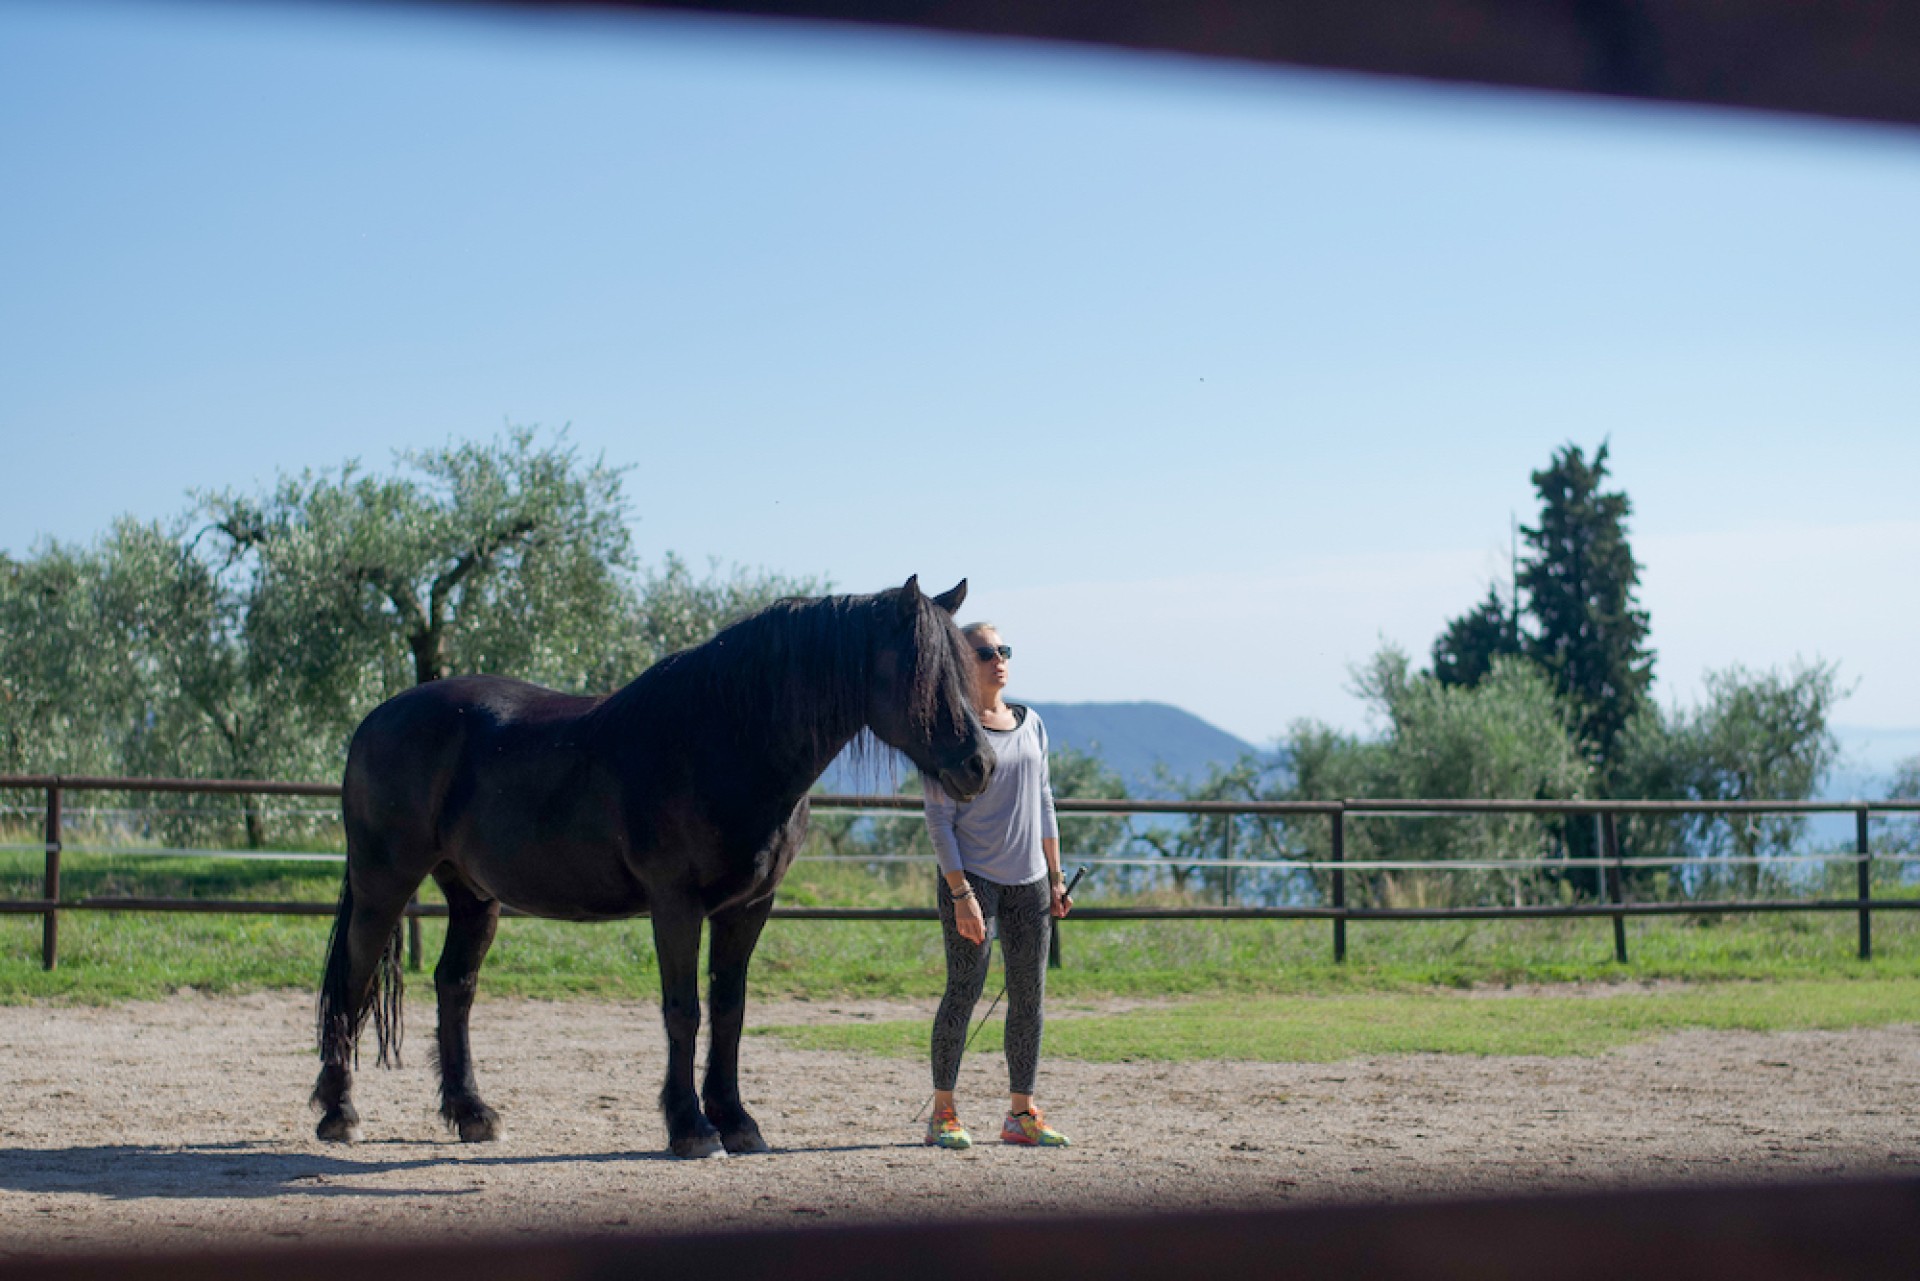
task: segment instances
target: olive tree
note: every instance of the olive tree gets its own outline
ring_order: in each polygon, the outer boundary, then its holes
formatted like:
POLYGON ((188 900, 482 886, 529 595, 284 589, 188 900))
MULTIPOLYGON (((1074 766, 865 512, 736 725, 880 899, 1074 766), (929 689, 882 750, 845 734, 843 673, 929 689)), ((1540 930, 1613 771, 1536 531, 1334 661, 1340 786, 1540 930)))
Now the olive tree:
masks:
POLYGON ((115 661, 100 607, 101 568, 99 556, 91 550, 48 541, 23 560, 0 556, 0 771, 15 773, 113 773, 126 738, 139 721, 133 687, 125 667, 115 661))
POLYGON ((466 671, 509 673, 562 686, 580 686, 624 616, 623 572, 633 567, 619 472, 600 461, 585 462, 565 440, 542 442, 531 429, 515 429, 500 440, 401 453, 398 474, 376 477, 350 464, 336 471, 285 476, 265 495, 214 494, 204 500, 215 529, 245 572, 248 633, 295 656, 308 699, 325 700, 346 669, 362 665, 418 684, 466 671))
MULTIPOLYGON (((1708 801, 1794 801, 1812 798, 1839 755, 1839 744, 1829 725, 1833 708, 1844 695, 1835 664, 1796 661, 1785 668, 1754 672, 1737 665, 1706 674, 1704 699, 1697 706, 1663 713, 1648 707, 1623 737, 1622 784, 1644 797, 1708 801)), ((1766 858, 1790 853, 1805 826, 1804 819, 1788 814, 1736 814, 1721 816, 1695 815, 1662 823, 1640 820, 1629 826, 1644 845, 1678 847, 1701 857, 1725 859, 1721 867, 1691 878, 1692 890, 1724 887, 1750 895, 1766 880, 1766 858)))
MULTIPOLYGON (((1287 837, 1285 826, 1257 816, 1221 812, 1192 814, 1177 822, 1142 815, 1131 827, 1132 843, 1158 856, 1172 880, 1175 897, 1182 898, 1211 888, 1225 900, 1240 897, 1260 898, 1276 891, 1276 883, 1286 879, 1220 866, 1209 869, 1196 860, 1271 859, 1284 856, 1287 837)), ((1249 752, 1229 764, 1214 764, 1202 780, 1177 781, 1161 770, 1160 783, 1184 800, 1196 802, 1256 802, 1269 799, 1278 782, 1278 758, 1249 752)))
MULTIPOLYGON (((1413 670, 1406 653, 1389 644, 1353 674, 1355 691, 1366 701, 1383 732, 1371 739, 1345 734, 1310 721, 1295 724, 1283 740, 1281 754, 1290 765, 1291 780, 1273 794, 1276 799, 1311 800, 1410 798, 1576 799, 1590 794, 1593 769, 1573 728, 1574 712, 1537 666, 1517 656, 1497 655, 1477 685, 1452 684, 1413 670)), ((1500 858, 1520 859, 1561 852, 1554 824, 1529 815, 1478 815, 1467 817, 1368 817, 1347 823, 1346 854, 1355 861, 1426 864, 1442 870, 1447 862, 1500 858)), ((1397 905, 1479 902, 1499 893, 1515 896, 1556 878, 1530 873, 1444 872, 1390 868, 1350 876, 1358 900, 1397 905)), ((1324 859, 1330 839, 1325 820, 1305 818, 1291 822, 1294 845, 1324 859)))

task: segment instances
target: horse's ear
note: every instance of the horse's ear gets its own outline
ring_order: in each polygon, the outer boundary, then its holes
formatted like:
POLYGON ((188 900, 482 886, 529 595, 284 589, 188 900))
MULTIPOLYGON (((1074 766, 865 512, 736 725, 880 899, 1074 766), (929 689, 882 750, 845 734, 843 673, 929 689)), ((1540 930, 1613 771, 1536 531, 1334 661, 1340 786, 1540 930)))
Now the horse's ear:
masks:
POLYGON ((900 602, 900 611, 903 618, 912 618, 917 612, 918 602, 922 594, 919 588, 916 574, 910 576, 901 589, 900 602))
POLYGON ((955 615, 967 596, 967 580, 963 578, 951 589, 934 597, 933 603, 950 615, 955 615))

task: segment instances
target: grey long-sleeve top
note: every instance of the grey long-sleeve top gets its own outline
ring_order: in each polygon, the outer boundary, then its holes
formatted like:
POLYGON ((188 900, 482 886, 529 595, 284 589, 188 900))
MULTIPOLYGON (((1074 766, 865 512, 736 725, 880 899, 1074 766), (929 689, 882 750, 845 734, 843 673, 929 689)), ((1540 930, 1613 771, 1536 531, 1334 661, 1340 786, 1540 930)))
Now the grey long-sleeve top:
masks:
POLYGON ((1011 704, 1018 723, 1009 731, 986 730, 997 761, 987 788, 970 802, 955 802, 938 783, 923 777, 926 825, 943 874, 964 870, 1002 885, 1024 885, 1047 875, 1041 841, 1059 836, 1048 768, 1046 731, 1039 715, 1024 705, 1011 704))

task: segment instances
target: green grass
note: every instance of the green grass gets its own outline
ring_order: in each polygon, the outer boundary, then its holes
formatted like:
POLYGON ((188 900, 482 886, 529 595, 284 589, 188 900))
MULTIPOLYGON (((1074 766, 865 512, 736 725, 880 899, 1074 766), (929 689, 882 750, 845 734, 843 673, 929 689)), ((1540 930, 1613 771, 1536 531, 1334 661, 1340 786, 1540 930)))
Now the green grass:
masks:
MULTIPOLYGON (((1875 916, 1875 960, 1855 959, 1855 918, 1841 913, 1712 918, 1644 918, 1628 921, 1630 964, 1614 964, 1610 921, 1358 922, 1349 925, 1349 962, 1331 961, 1331 928, 1326 922, 1066 922, 1062 935, 1066 965, 1049 980, 1059 999, 1180 996, 1197 998, 1403 993, 1484 985, 1635 980, 1868 982, 1920 977, 1920 913, 1887 911, 1875 916)), ((38 916, 0 916, 0 1004, 44 1000, 95 1002, 162 996, 184 987, 212 993, 315 986, 325 946, 329 918, 73 912, 62 915, 60 965, 51 973, 41 970, 38 916)), ((777 920, 768 925, 752 968, 755 997, 929 997, 942 987, 943 959, 938 929, 930 922, 833 922, 777 920)), ((596 925, 505 919, 481 980, 487 995, 650 999, 658 994, 650 927, 645 920, 596 925)), ((65 863, 63 896, 138 894, 333 902, 340 873, 337 865, 73 855, 65 863)), ((782 903, 889 905, 926 902, 927 875, 921 867, 878 878, 852 866, 803 859, 782 891, 782 903)), ((0 853, 0 897, 37 898, 41 859, 35 853, 0 853)), ((426 966, 437 956, 444 923, 429 919, 422 928, 426 966)))
MULTIPOLYGON (((1683 1029, 1804 1030, 1920 1022, 1920 982, 1909 977, 1862 981, 1831 980, 1716 984, 1615 995, 1483 997, 1444 992, 1211 999, 1105 1016, 1053 1017, 1046 1026, 1047 1055, 1099 1062, 1225 1060, 1276 1062, 1329 1062, 1357 1056, 1418 1053, 1567 1056, 1596 1054, 1623 1044, 1683 1029)), ((898 1057, 922 1057, 927 1053, 928 1021, 905 1021, 754 1028, 754 1034, 773 1036, 803 1048, 855 1051, 898 1057)), ((1003 1026, 998 1016, 982 1025, 973 1049, 983 1053, 999 1053, 1003 1026)))

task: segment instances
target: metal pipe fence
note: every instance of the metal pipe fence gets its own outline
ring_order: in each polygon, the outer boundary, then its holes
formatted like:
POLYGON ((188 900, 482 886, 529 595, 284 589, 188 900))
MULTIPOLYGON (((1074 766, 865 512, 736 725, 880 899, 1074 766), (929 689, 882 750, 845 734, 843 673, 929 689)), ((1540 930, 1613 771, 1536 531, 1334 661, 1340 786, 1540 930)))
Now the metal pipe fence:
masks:
MULTIPOLYGON (((1222 905, 1076 907, 1078 920, 1325 920, 1331 924, 1334 961, 1346 960, 1348 922, 1516 919, 1608 919, 1617 962, 1629 960, 1625 924, 1628 917, 1805 912, 1853 912, 1858 920, 1858 956, 1871 959, 1874 912, 1920 910, 1920 898, 1874 898, 1871 877, 1875 865, 1920 864, 1920 853, 1875 852, 1870 841, 1872 818, 1920 813, 1920 800, 1854 801, 1732 801, 1368 799, 1288 802, 1057 798, 1056 810, 1067 815, 1224 817, 1221 857, 1181 857, 1180 867, 1222 869, 1222 905), (1351 823, 1373 819, 1444 818, 1474 815, 1523 815, 1567 819, 1589 817, 1596 824, 1596 854, 1584 857, 1423 860, 1346 858, 1351 823), (1624 857, 1618 824, 1623 817, 1815 815, 1853 815, 1855 837, 1852 851, 1806 855, 1624 857), (1469 872, 1585 869, 1595 875, 1598 902, 1490 906, 1388 907, 1350 905, 1350 874, 1382 871, 1469 872), (1628 894, 1624 872, 1631 868, 1781 864, 1855 864, 1855 897, 1640 901, 1628 894), (1233 858, 1233 818, 1312 819, 1327 824, 1325 857, 1233 858), (1296 872, 1324 878, 1323 903, 1260 906, 1232 904, 1232 876, 1259 870, 1296 872)), ((345 855, 292 851, 82 847, 68 844, 66 797, 80 791, 338 799, 340 785, 228 779, 215 780, 0 774, 0 792, 41 792, 42 846, 0 846, 0 850, 44 850, 43 894, 37 899, 0 899, 0 915, 36 914, 42 917, 42 964, 49 971, 57 966, 60 917, 69 912, 168 912, 325 916, 335 911, 334 903, 110 895, 62 899, 62 857, 68 853, 342 861, 345 855)), ((787 906, 774 909, 775 917, 803 920, 933 920, 934 908, 787 906)), ((884 814, 921 811, 918 797, 823 794, 811 798, 815 811, 884 814)), ((445 906, 416 900, 407 908, 410 965, 420 968, 420 919, 445 915, 445 906)), ((1167 866, 1168 858, 1102 858, 1094 863, 1103 868, 1167 866)), ((849 855, 854 862, 931 862, 923 856, 849 855)))

